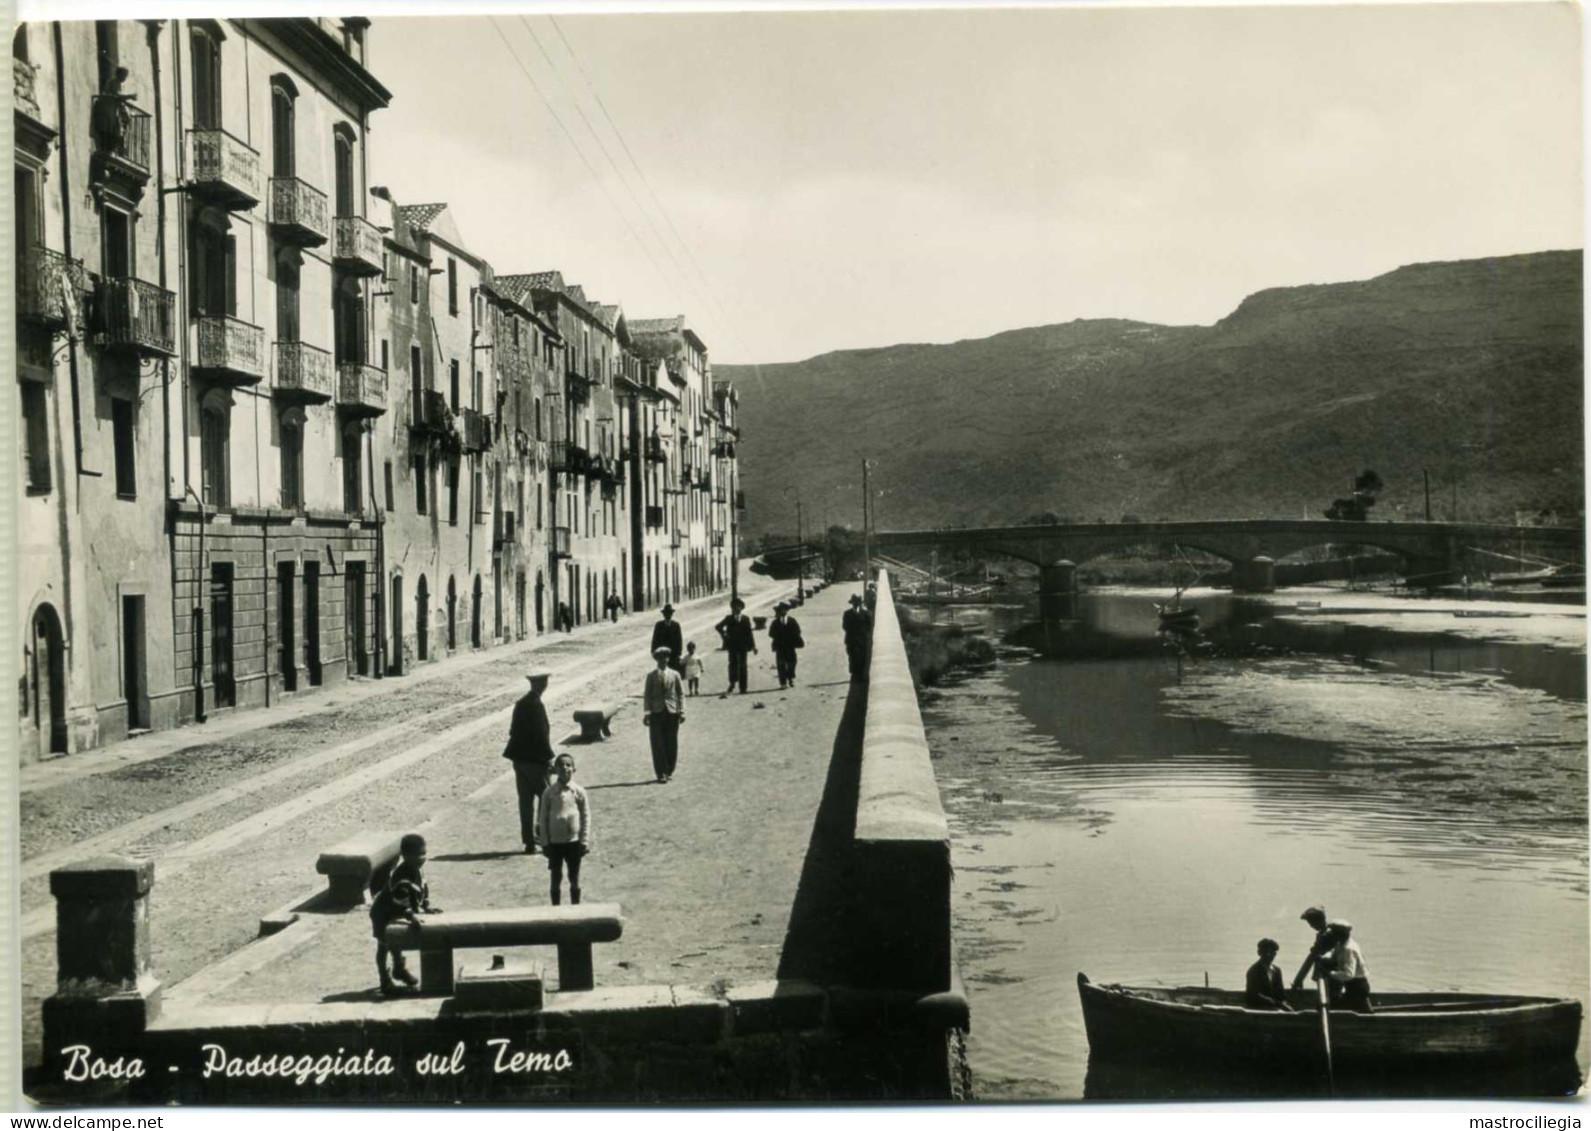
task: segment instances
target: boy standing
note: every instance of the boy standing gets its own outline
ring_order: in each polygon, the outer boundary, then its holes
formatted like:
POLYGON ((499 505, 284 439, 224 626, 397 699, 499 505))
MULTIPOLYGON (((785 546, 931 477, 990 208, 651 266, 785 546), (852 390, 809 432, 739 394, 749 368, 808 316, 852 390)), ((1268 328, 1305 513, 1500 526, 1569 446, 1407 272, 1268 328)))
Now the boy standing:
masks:
POLYGON ((704 663, 696 653, 696 646, 694 642, 686 644, 686 653, 683 674, 688 686, 688 692, 692 697, 699 695, 699 682, 704 670, 704 663))
POLYGON ((586 790, 572 782, 576 767, 574 757, 566 752, 558 755, 554 763, 555 780, 546 790, 542 798, 538 820, 541 840, 547 857, 551 876, 551 904, 560 905, 560 892, 564 867, 568 868, 571 905, 578 905, 581 901, 580 872, 582 860, 589 850, 591 819, 586 790))
POLYGON ((377 942, 376 957, 381 992, 385 997, 399 993, 393 979, 412 990, 419 982, 407 969, 402 951, 392 953, 391 974, 387 970, 388 947, 384 940, 384 931, 389 924, 397 920, 406 920, 414 931, 420 928, 418 913, 433 914, 442 910, 430 905, 423 870, 427 857, 426 841, 419 833, 409 833, 400 840, 400 861, 391 870, 385 887, 375 896, 370 911, 373 934, 377 942))

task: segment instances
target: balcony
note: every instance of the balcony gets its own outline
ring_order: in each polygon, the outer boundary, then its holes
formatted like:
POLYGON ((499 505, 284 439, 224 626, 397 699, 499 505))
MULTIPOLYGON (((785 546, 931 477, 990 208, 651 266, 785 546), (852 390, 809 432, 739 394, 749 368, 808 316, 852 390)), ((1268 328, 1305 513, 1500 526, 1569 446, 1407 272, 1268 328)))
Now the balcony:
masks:
POLYGON ((576 400, 588 400, 590 390, 594 382, 592 378, 572 365, 566 368, 566 378, 565 385, 569 396, 576 400))
POLYGON ((438 435, 447 435, 455 432, 454 418, 444 394, 437 390, 421 389, 412 405, 411 430, 438 435))
POLYGON ((337 408, 350 416, 378 416, 386 413, 387 373, 378 367, 361 362, 342 362, 337 365, 338 377, 337 408))
POLYGON ((17 111, 25 114, 36 122, 42 122, 42 112, 35 95, 36 68, 26 61, 13 57, 14 79, 14 106, 17 111))
POLYGON ((721 530, 715 530, 711 532, 711 544, 714 549, 722 549, 725 545, 725 531, 721 530))
POLYGON ((108 351, 128 352, 140 357, 175 355, 175 294, 152 284, 131 278, 103 277, 96 282, 96 343, 108 351))
POLYGON ((332 399, 337 388, 336 371, 331 352, 299 342, 276 342, 276 370, 273 391, 280 399, 305 403, 323 403, 332 399))
POLYGON ((195 374, 216 382, 236 386, 255 385, 266 376, 264 329, 227 315, 204 315, 197 319, 197 348, 192 369, 195 374))
POLYGON ((666 462, 667 456, 661 436, 656 434, 646 437, 645 452, 645 458, 651 462, 666 462))
POLYGON ((87 276, 81 264, 51 249, 35 246, 22 252, 17 259, 17 314, 20 319, 55 330, 66 329, 70 320, 76 320, 79 296, 86 288, 87 276))
POLYGON ((728 491, 726 487, 720 484, 713 488, 713 501, 717 504, 724 504, 728 502, 728 491))
POLYGON ((736 451, 735 444, 731 441, 720 441, 715 445, 714 454, 717 458, 730 459, 736 458, 736 451))
POLYGON ((583 474, 590 468, 590 458, 585 449, 566 441, 553 441, 549 446, 549 469, 556 472, 563 472, 569 474, 583 474))
POLYGON ((650 529, 661 529, 664 524, 664 508, 660 506, 646 506, 645 511, 645 526, 650 529))
POLYGON ((680 478, 680 483, 682 487, 687 488, 691 487, 694 483, 696 476, 694 465, 687 463, 681 465, 680 478))
POLYGON ((274 234, 282 242, 305 248, 321 246, 327 242, 330 232, 328 217, 328 198, 324 193, 296 177, 272 177, 269 182, 270 194, 268 210, 268 221, 274 234))
POLYGON ((571 536, 570 528, 566 526, 554 526, 552 530, 551 549, 553 556, 560 558, 567 558, 571 556, 571 536))
POLYGON ((467 452, 476 452, 488 450, 492 445, 491 417, 473 409, 465 408, 460 410, 459 419, 462 449, 467 452))
POLYGON ((150 178, 150 114, 134 105, 125 95, 97 95, 92 99, 90 113, 91 127, 96 153, 105 171, 116 173, 137 186, 142 186, 150 178))
POLYGON ((194 129, 188 131, 189 189, 194 195, 218 204, 233 212, 250 209, 262 199, 263 189, 260 156, 252 147, 221 129, 194 129))
POLYGON ((356 216, 340 216, 334 220, 333 260, 336 267, 358 276, 379 276, 383 269, 383 242, 380 230, 364 218, 356 216))

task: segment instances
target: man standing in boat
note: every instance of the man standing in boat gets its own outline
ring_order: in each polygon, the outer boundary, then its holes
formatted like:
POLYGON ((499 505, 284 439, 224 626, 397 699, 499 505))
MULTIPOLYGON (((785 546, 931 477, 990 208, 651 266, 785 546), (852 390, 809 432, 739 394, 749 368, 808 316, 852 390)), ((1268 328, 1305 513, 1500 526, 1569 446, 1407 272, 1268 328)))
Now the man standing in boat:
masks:
POLYGON ((1323 964, 1336 945, 1328 930, 1328 922, 1325 909, 1319 905, 1306 910, 1300 917, 1316 931, 1315 940, 1292 983, 1292 990, 1302 989, 1305 980, 1313 970, 1316 981, 1325 975, 1323 964))
POLYGON ((1336 920, 1328 925, 1327 932, 1334 947, 1321 972, 1331 986, 1332 1006, 1360 1013, 1373 1013, 1366 965, 1358 944, 1351 938, 1352 924, 1336 920))

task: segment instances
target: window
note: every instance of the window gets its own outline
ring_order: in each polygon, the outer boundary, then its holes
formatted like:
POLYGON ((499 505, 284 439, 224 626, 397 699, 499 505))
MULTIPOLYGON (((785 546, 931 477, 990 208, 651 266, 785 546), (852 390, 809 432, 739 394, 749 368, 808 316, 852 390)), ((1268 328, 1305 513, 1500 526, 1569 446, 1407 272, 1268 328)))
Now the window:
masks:
POLYGON ((190 38, 193 97, 193 122, 196 129, 220 129, 222 124, 221 105, 221 60, 219 31, 215 27, 194 25, 191 29, 190 38))
POLYGON ((513 396, 514 404, 514 423, 516 431, 522 431, 521 408, 521 388, 515 387, 513 396))
POLYGON ((230 505, 229 482, 230 440, 230 400, 223 397, 206 398, 207 403, 202 407, 200 444, 202 485, 201 495, 205 504, 212 507, 225 508, 230 505))
POLYGON ((281 504, 284 509, 297 509, 303 506, 302 474, 303 460, 303 427, 305 416, 301 407, 283 411, 280 422, 281 486, 281 504))
POLYGON ((448 298, 449 314, 455 316, 459 313, 457 266, 456 261, 451 257, 447 260, 448 298))
POLYGON ((300 341, 300 267, 296 252, 285 249, 278 255, 276 283, 276 337, 279 342, 295 343, 300 341))
POLYGON ((339 124, 334 130, 334 195, 335 215, 339 217, 352 216, 359 214, 354 205, 354 140, 346 126, 339 124))
POLYGON ((409 268, 410 284, 410 302, 416 305, 419 301, 419 270, 416 265, 411 264, 409 268))
POLYGON ((363 443, 364 430, 358 422, 350 422, 343 430, 344 510, 349 513, 362 513, 363 443))
POLYGON ((389 344, 388 340, 384 338, 380 344, 380 366, 383 372, 387 372, 389 368, 389 344))
POLYGON ((386 512, 391 513, 394 509, 394 489, 393 466, 392 461, 389 459, 384 462, 384 480, 385 494, 384 498, 386 512))
POLYGON ((47 387, 43 384, 27 381, 19 383, 22 401, 26 463, 26 489, 29 494, 41 494, 51 490, 51 468, 47 411, 48 402, 47 387))
POLYGON ((390 282, 391 271, 390 270, 390 253, 384 250, 382 254, 382 271, 381 280, 384 284, 390 282))
POLYGON ((423 419, 422 392, 424 388, 421 352, 419 347, 411 345, 410 354, 410 379, 412 399, 412 421, 417 424, 423 419))
POLYGON ((458 465, 456 461, 449 460, 447 464, 447 481, 449 496, 449 523, 456 526, 458 522, 458 465))
POLYGON ((426 458, 423 454, 415 458, 414 473, 416 492, 416 513, 420 515, 426 515, 428 510, 427 491, 429 470, 426 458))
POLYGON ((207 211, 194 217, 190 225, 190 242, 193 252, 190 258, 190 299, 198 315, 230 315, 235 313, 236 293, 235 286, 237 255, 236 237, 229 231, 229 223, 223 214, 207 211))
POLYGON ((449 362, 450 390, 450 408, 455 412, 459 410, 460 390, 460 369, 458 360, 454 359, 449 362))
POLYGON ((539 530, 543 529, 544 525, 543 496, 538 484, 535 497, 536 509, 536 528, 539 530))
POLYGON ((474 373, 472 392, 473 407, 478 411, 486 411, 487 407, 484 401, 483 373, 477 369, 474 373))
POLYGON ((473 495, 476 509, 475 520, 477 524, 483 522, 488 512, 488 503, 483 494, 483 479, 481 470, 477 468, 473 475, 473 495))
POLYGON ((333 297, 333 311, 335 359, 338 364, 351 363, 363 364, 366 360, 365 321, 365 305, 359 281, 352 278, 344 278, 337 284, 333 297))
POLYGON ((534 412, 535 436, 537 440, 543 439, 543 421, 542 402, 540 397, 534 398, 534 412))
POLYGON ((295 107, 296 88, 283 76, 276 76, 271 83, 272 177, 289 178, 296 176, 295 107))
POLYGON ((136 405, 132 399, 113 398, 111 402, 115 464, 116 496, 121 499, 136 499, 135 433, 136 417, 136 405))

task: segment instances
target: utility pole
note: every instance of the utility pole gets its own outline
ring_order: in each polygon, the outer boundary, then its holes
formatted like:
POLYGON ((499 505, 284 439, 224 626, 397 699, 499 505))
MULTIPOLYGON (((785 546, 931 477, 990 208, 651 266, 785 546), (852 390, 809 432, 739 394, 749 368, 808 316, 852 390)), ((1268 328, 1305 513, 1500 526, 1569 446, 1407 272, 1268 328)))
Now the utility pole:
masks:
POLYGON ((863 581, 867 581, 871 566, 870 533, 870 527, 868 513, 870 495, 869 486, 869 461, 864 458, 862 462, 862 470, 863 474, 862 519, 864 539, 864 558, 863 581))
POLYGON ((796 502, 797 532, 798 595, 798 599, 804 599, 804 543, 802 533, 802 505, 799 496, 796 502))

